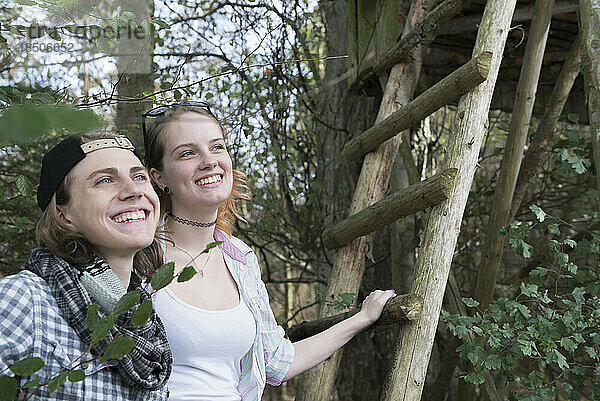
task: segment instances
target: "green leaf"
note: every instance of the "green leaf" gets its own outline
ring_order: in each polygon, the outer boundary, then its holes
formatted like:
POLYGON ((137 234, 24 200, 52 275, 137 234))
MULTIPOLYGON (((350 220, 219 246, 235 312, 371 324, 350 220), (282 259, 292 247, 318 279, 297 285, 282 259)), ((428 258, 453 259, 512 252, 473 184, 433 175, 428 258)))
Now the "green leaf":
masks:
POLYGON ((220 245, 224 242, 222 241, 215 241, 210 243, 209 243, 203 251, 202 253, 208 253, 209 250, 218 246, 219 245, 220 245))
POLYGON ((547 228, 549 233, 552 234, 559 235, 560 233, 559 225, 557 224, 549 224, 547 228))
POLYGON ((168 285, 172 282, 174 274, 174 262, 170 262, 165 264, 158 269, 156 271, 153 275, 151 279, 151 286, 155 291, 160 289, 168 285))
POLYGON ((120 359, 131 351, 136 345, 135 341, 130 337, 126 336, 122 336, 116 338, 109 346, 104 354, 100 360, 100 362, 105 362, 111 359, 120 359))
POLYGON ((547 215, 541 208, 536 205, 530 205, 530 210, 535 214, 538 221, 543 222, 545 219, 547 215))
POLYGON ((467 375, 464 378, 465 381, 471 383, 475 385, 479 385, 484 383, 484 378, 482 374, 478 372, 472 372, 467 375))
POLYGON ((55 392, 58 388, 60 386, 66 382, 68 376, 68 372, 65 372, 52 379, 48 382, 48 391, 51 393, 55 392))
POLYGON ((184 282, 190 280, 197 273, 193 266, 186 266, 179 274, 177 280, 177 282, 184 282))
POLYGON ((19 191, 22 196, 27 197, 31 196, 35 193, 33 185, 29 179, 25 176, 24 175, 20 175, 16 178, 15 182, 15 186, 16 185, 19 191))
POLYGON ((28 6, 32 6, 37 5, 37 3, 33 1, 29 0, 15 0, 18 4, 28 6))
POLYGON ((168 29, 171 27, 167 23, 161 20, 153 18, 150 18, 150 19, 153 23, 162 27, 163 28, 168 29))
POLYGON ((565 337, 563 337, 560 342, 560 345, 568 352, 572 352, 576 350, 578 346, 578 344, 574 341, 569 338, 565 337))
POLYGON ((38 386, 41 380, 41 378, 37 378, 32 380, 31 380, 25 383, 22 387, 23 388, 30 388, 38 386))
POLYGON ((121 297, 117 303, 112 313, 114 315, 118 315, 127 311, 135 306, 138 302, 140 298, 140 293, 137 291, 130 291, 121 297))
POLYGON ((572 294, 578 306, 583 305, 585 302, 585 295, 586 291, 585 288, 580 287, 576 287, 572 292, 572 294))
POLYGON ((129 21, 135 20, 136 16, 133 12, 127 11, 123 11, 125 12, 122 12, 121 16, 124 20, 129 21))
POLYGON ((556 362, 561 369, 569 368, 569 365, 564 355, 561 353, 556 349, 552 349, 548 355, 546 359, 546 361, 550 363, 552 362, 556 362))
POLYGON ((534 343, 532 341, 521 339, 517 339, 518 347, 521 352, 526 356, 532 356, 534 352, 533 347, 534 343))
POLYGON ((140 24, 143 30, 146 34, 151 34, 152 32, 152 24, 150 20, 149 19, 145 19, 141 21, 141 24, 140 24))
POLYGON ((578 123, 580 118, 578 114, 576 113, 568 113, 567 116, 568 120, 574 123, 578 123))
POLYGON ((494 354, 490 354, 488 355, 487 355, 483 362, 483 365, 485 369, 492 370, 499 369, 502 365, 502 363, 501 358, 494 354))
POLYGON ((93 331, 95 329, 97 322, 98 324, 99 318, 98 314, 99 306, 96 304, 92 304, 88 306, 88 309, 86 313, 85 322, 88 328, 93 331))
POLYGON ((517 309, 520 313, 525 319, 529 319, 531 317, 531 313, 529 309, 526 305, 520 304, 516 305, 517 309))
POLYGON ((512 238, 508 241, 517 254, 523 256, 524 258, 528 258, 532 255, 531 254, 532 245, 528 244, 525 242, 520 238, 512 238))
POLYGON ((152 311, 152 300, 146 299, 136 310, 132 316, 131 320, 131 324, 135 326, 140 326, 144 325, 147 321, 152 311))
POLYGON ((16 379, 14 377, 4 376, 0 376, 0 401, 12 401, 16 399, 17 395, 17 391, 18 387, 16 379))
POLYGON ((93 110, 79 110, 71 106, 58 106, 51 104, 36 105, 29 103, 21 105, 12 105, 2 111, 0 118, 0 144, 15 143, 22 143, 31 138, 34 138, 54 130, 61 129, 65 129, 72 132, 81 132, 101 128, 98 119, 93 110))
POLYGON ((526 284, 523 282, 521 282, 520 286, 522 294, 529 297, 533 297, 537 295, 538 287, 537 285, 533 284, 526 284))
POLYGON ((103 339, 107 336, 109 332, 114 326, 114 321, 113 316, 106 316, 98 321, 92 333, 91 338, 91 343, 94 344, 103 339))
POLYGON ((474 300, 471 298, 462 298, 462 302, 465 303, 466 306, 471 307, 475 307, 479 306, 480 303, 478 301, 474 300))
POLYGON ((18 376, 29 376, 31 375, 43 367, 44 367, 44 362, 41 358, 37 357, 27 357, 14 363, 10 368, 11 372, 18 376))
POLYGON ((575 248, 577 246, 577 242, 571 239, 565 239, 563 242, 563 244, 565 244, 571 247, 571 248, 575 248))
POLYGON ((76 382, 83 381, 85 378, 85 373, 84 371, 80 369, 75 369, 77 370, 72 370, 68 372, 68 380, 71 382, 76 382))
POLYGON ((584 348, 589 357, 595 360, 599 359, 598 358, 598 354, 595 348, 587 346, 584 347, 584 348))
POLYGON ((542 278, 546 276, 549 270, 546 268, 539 266, 538 266, 531 271, 530 271, 529 275, 532 276, 538 276, 542 278))

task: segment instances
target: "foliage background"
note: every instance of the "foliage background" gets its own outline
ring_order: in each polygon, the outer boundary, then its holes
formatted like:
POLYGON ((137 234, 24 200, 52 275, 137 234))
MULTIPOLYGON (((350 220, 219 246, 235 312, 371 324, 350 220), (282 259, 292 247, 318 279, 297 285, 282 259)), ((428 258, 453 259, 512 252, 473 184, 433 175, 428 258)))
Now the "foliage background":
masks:
MULTIPOLYGON (((345 5, 338 2, 297 0, 283 2, 239 1, 170 1, 153 4, 152 17, 142 21, 105 1, 93 6, 84 2, 22 0, 0 2, 2 32, 0 95, 3 146, 0 150, 0 267, 2 276, 19 271, 35 243, 33 232, 39 213, 34 196, 42 154, 68 132, 100 125, 140 139, 139 119, 128 105, 139 105, 142 109, 183 99, 209 100, 228 126, 230 151, 236 167, 248 174, 254 200, 245 207, 246 222, 238 222, 234 233, 256 249, 277 318, 284 327, 315 318, 335 255, 322 247, 320 235, 324 227, 346 216, 357 174, 357 163, 345 161, 340 152, 345 141, 372 125, 380 98, 349 93, 347 26, 345 5), (118 63, 119 41, 100 37, 81 39, 70 32, 76 24, 86 26, 85 32, 111 27, 115 30, 139 26, 149 36, 154 71, 143 76, 129 73, 118 63), (73 44, 73 51, 22 51, 26 44, 73 44), (32 26, 47 27, 39 38, 32 38, 25 28, 32 26), (90 113, 49 118, 72 109, 90 113), (45 136, 25 140, 33 134, 45 136)), ((537 176, 512 225, 506 229, 507 240, 496 294, 501 299, 482 312, 470 299, 481 258, 481 246, 490 211, 511 114, 495 110, 489 114, 489 126, 463 222, 452 268, 470 316, 445 313, 436 339, 423 400, 456 399, 457 375, 480 385, 485 369, 493 372, 497 386, 511 399, 598 398, 600 337, 596 334, 600 312, 598 300, 598 194, 595 185, 589 131, 577 114, 564 115, 537 176), (469 361, 459 367, 460 356, 469 361)), ((380 389, 394 342, 394 330, 357 337, 346 348, 336 387, 335 399, 371 400, 380 389)), ((441 165, 455 110, 449 105, 410 130, 412 159, 422 179, 434 175, 441 165)), ((375 288, 408 288, 407 280, 398 282, 393 273, 392 248, 397 246, 388 229, 377 232, 358 300, 375 288)), ((422 221, 419 216, 405 219, 411 254, 418 254, 422 221)), ((292 399, 297 382, 293 381, 277 389, 268 389, 265 399, 292 399)), ((512 35, 506 48, 508 58, 520 53, 518 36, 512 35)), ((404 0, 397 5, 397 20, 401 23, 410 2, 404 0)))

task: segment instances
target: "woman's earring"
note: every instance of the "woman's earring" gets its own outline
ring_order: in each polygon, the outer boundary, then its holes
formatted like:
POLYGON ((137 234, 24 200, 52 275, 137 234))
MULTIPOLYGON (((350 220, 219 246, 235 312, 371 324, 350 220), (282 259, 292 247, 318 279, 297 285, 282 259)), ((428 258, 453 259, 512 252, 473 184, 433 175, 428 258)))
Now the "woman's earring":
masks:
POLYGON ((164 188, 163 190, 165 194, 169 194, 170 192, 170 191, 169 187, 164 187, 164 188))

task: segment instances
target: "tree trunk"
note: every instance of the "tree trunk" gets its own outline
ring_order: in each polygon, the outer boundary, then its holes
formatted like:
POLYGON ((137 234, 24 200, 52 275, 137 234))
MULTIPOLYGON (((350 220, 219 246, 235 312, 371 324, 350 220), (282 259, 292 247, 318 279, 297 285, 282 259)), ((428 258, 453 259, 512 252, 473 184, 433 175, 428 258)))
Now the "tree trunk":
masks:
POLYGON ((489 75, 485 82, 461 98, 458 106, 455 133, 449 140, 447 153, 446 168, 455 168, 459 170, 450 200, 432 208, 423 236, 422 246, 417 262, 413 291, 424 298, 424 305, 422 315, 416 322, 409 324, 401 329, 393 359, 393 365, 383 387, 382 400, 420 400, 432 347, 438 323, 443 296, 467 198, 469 193, 485 129, 487 116, 516 0, 489 0, 486 4, 473 54, 475 58, 486 50, 493 53, 489 75))
MULTIPOLYGON (((126 135, 134 141, 139 149, 143 149, 143 140, 141 136, 141 114, 152 106, 152 100, 140 101, 135 99, 141 97, 144 91, 154 91, 154 85, 152 77, 153 69, 152 61, 154 42, 152 35, 144 33, 141 29, 126 28, 120 35, 120 40, 117 50, 117 58, 118 80, 115 85, 119 98, 123 100, 117 103, 116 127, 118 132, 126 135)), ((154 9, 154 1, 146 0, 140 1, 124 0, 121 3, 121 12, 126 11, 134 12, 138 26, 141 20, 152 17, 154 9)))
MULTIPOLYGON (((353 137, 373 125, 377 112, 378 103, 376 99, 350 94, 347 80, 343 78, 348 72, 348 61, 343 59, 326 60, 324 75, 318 81, 316 87, 322 88, 316 100, 317 115, 311 123, 315 132, 317 169, 316 181, 323 183, 321 192, 314 198, 319 200, 323 213, 323 228, 341 220, 347 216, 353 190, 360 171, 358 165, 349 163, 341 154, 344 144, 353 137)), ((326 48, 324 55, 348 54, 348 19, 346 2, 340 1, 333 2, 323 1, 320 5, 326 28, 326 48)), ((379 374, 376 369, 368 368, 350 361, 352 369, 345 369, 343 381, 340 385, 344 392, 354 393, 372 385, 377 389, 379 384, 360 379, 366 376, 372 378, 383 377, 383 373, 379 374)), ((334 261, 335 253, 324 250, 316 272, 318 277, 329 277, 331 273, 331 265, 334 261)), ((355 349, 371 366, 381 364, 382 356, 372 352, 365 354, 364 347, 355 349)), ((345 348, 352 350, 356 344, 350 343, 345 348)))
MULTIPOLYGON (((354 214, 383 198, 386 192, 392 167, 401 137, 397 136, 382 144, 376 151, 365 156, 350 208, 349 214, 354 214)), ((339 293, 352 293, 357 294, 360 287, 364 270, 364 258, 367 252, 367 237, 361 237, 338 251, 333 270, 326 293, 326 299, 335 299, 339 293)), ((412 96, 421 68, 420 48, 416 48, 412 56, 419 55, 414 59, 410 56, 407 62, 395 66, 390 74, 376 121, 381 121, 408 101, 412 96)), ((327 360, 303 374, 296 399, 302 401, 328 400, 331 393, 342 354, 341 349, 327 360)), ((424 0, 415 0, 412 4, 407 26, 413 27, 425 14, 424 0)), ((326 304, 321 307, 320 317, 324 318, 335 314, 335 310, 326 304)))
POLYGON ((583 71, 584 75, 586 100, 588 107, 589 122, 592 141, 594 164, 596 175, 596 189, 600 194, 600 7, 597 0, 579 0, 579 16, 580 28, 583 50, 582 56, 584 63, 583 71))
POLYGON ((524 156, 512 201, 510 216, 508 221, 513 221, 523 201, 524 197, 528 190, 530 182, 536 171, 542 159, 543 154, 547 149, 555 127, 571 90, 575 80, 579 74, 581 66, 581 39, 578 37, 573 44, 565 61, 554 88, 548 104, 540 121, 539 125, 531 139, 528 149, 524 156))

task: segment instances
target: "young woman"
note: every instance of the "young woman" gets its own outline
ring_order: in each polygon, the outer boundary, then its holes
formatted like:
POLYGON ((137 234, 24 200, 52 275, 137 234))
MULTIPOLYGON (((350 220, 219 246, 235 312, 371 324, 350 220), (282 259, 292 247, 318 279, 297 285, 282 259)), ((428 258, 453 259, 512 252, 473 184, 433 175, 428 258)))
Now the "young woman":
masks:
POLYGON ((155 309, 165 324, 174 359, 173 372, 169 381, 171 400, 259 400, 266 383, 278 385, 323 361, 347 342, 359 331, 378 319, 387 300, 394 295, 393 291, 375 291, 367 297, 359 313, 319 334, 293 344, 284 337, 284 331, 275 321, 261 277, 256 255, 246 244, 231 235, 231 224, 236 213, 236 200, 248 198, 245 176, 232 168, 232 162, 225 145, 224 129, 205 103, 191 102, 183 104, 159 107, 144 114, 155 119, 147 129, 143 120, 147 167, 158 189, 165 213, 162 228, 168 236, 168 241, 163 242, 165 261, 174 261, 176 273, 187 266, 194 266, 198 273, 189 281, 182 283, 173 282, 163 291, 158 291, 154 299, 155 309), (206 246, 216 240, 224 243, 202 254, 206 246))
POLYGON ((10 374, 7 368, 25 357, 40 357, 46 365, 30 377, 18 378, 20 385, 37 378, 43 383, 53 376, 78 366, 86 375, 85 380, 74 382, 68 380, 54 392, 49 391, 48 386, 26 389, 22 396, 48 400, 164 400, 168 397, 165 384, 170 372, 172 360, 164 328, 159 318, 153 313, 144 325, 137 327, 127 324, 132 311, 120 315, 106 338, 90 347, 91 332, 85 322, 88 304, 99 304, 101 317, 109 314, 127 289, 140 291, 142 301, 150 296, 141 288, 140 278, 161 262, 160 250, 154 241, 155 229, 159 219, 159 200, 135 149, 127 138, 108 134, 95 134, 66 138, 44 156, 37 198, 43 213, 37 225, 36 236, 41 246, 33 250, 25 265, 26 270, 0 281, 0 375, 10 374), (94 357, 100 354, 119 333, 132 337, 137 345, 129 354, 120 359, 101 363, 94 357))

